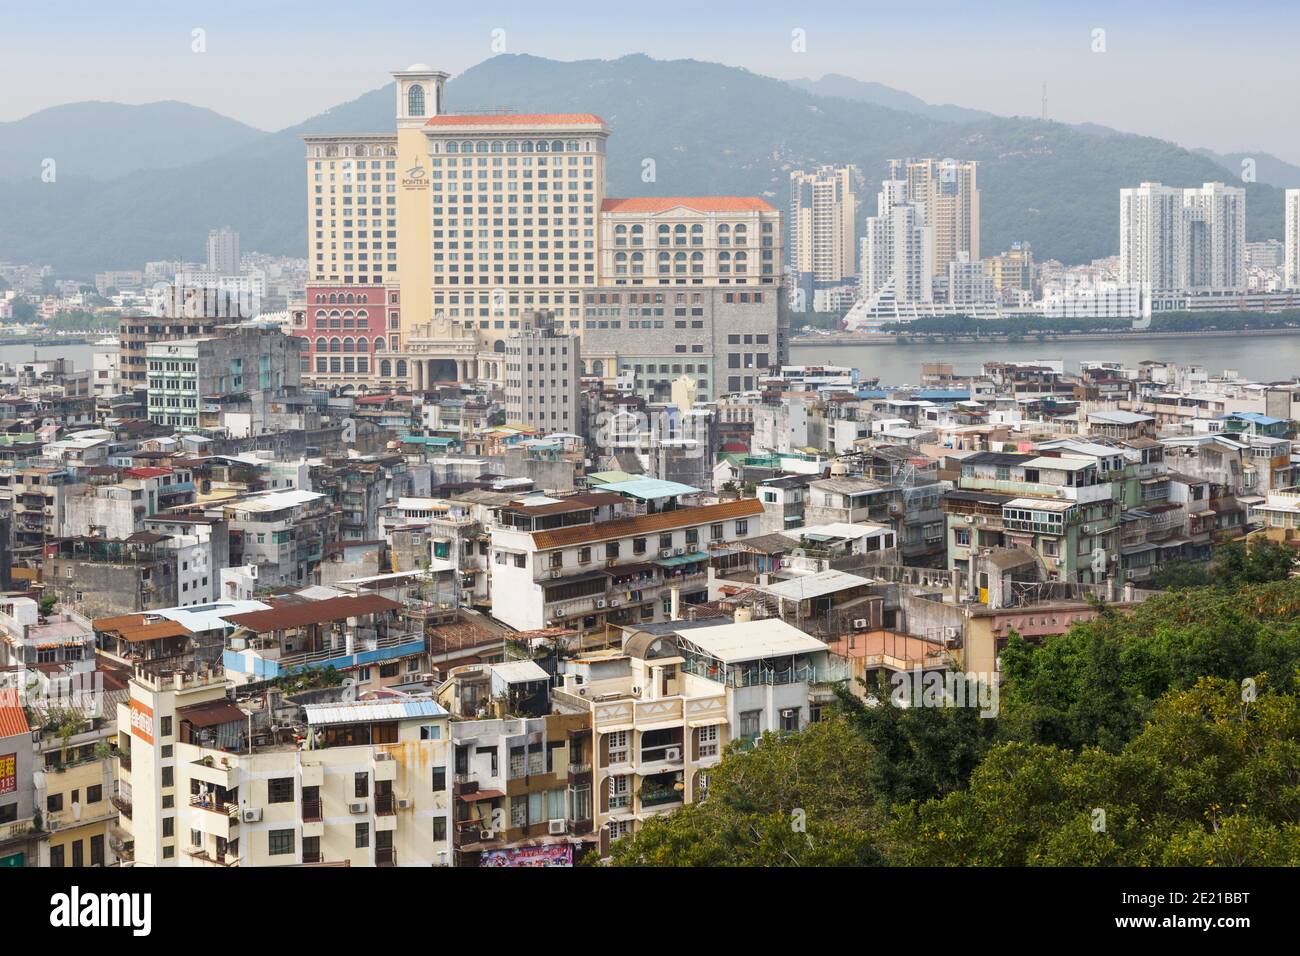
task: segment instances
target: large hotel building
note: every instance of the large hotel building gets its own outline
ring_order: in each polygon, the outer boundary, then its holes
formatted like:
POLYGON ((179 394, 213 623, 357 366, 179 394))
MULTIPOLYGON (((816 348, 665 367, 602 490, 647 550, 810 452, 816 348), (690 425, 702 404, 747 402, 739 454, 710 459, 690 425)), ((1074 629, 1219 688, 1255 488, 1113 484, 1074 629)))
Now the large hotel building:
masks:
POLYGON ((443 99, 447 74, 417 64, 396 74, 396 133, 306 136, 309 278, 305 303, 294 309, 294 334, 304 337, 303 378, 346 389, 401 388, 424 390, 436 384, 472 380, 504 384, 506 341, 526 328, 533 313, 549 313, 557 331, 580 335, 584 374, 611 379, 632 376, 639 395, 666 395, 672 380, 693 375, 703 398, 750 387, 783 357, 787 335, 779 319, 782 252, 781 214, 757 197, 607 198, 606 194, 608 126, 595 114, 448 113, 443 99))

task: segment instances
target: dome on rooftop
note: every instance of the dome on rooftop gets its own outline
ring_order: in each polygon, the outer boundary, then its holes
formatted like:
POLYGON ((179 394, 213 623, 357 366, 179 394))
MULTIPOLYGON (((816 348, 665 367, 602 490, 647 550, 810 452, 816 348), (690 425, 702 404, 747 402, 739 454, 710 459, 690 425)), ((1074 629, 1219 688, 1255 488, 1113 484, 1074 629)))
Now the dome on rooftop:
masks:
POLYGON ((404 72, 413 73, 425 73, 434 72, 430 65, 423 63, 416 63, 406 68, 404 72))

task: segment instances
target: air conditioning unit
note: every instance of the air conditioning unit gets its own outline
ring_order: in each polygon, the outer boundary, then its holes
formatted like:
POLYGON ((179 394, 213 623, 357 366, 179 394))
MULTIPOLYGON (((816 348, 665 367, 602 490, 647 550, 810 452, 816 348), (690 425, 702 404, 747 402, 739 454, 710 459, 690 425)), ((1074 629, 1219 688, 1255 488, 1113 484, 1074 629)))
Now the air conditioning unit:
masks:
POLYGON ((242 822, 247 823, 253 823, 260 822, 262 818, 262 808, 247 808, 242 810, 241 817, 242 822))
POLYGON ((854 629, 865 629, 868 625, 868 619, 853 619, 853 625, 854 629))
POLYGON ((680 748, 668 748, 665 752, 665 760, 670 761, 679 761, 682 757, 682 753, 680 748))
POLYGON ((402 798, 397 800, 397 808, 400 810, 406 810, 410 809, 412 805, 412 801, 407 798, 402 798))
POLYGON ((617 563, 617 559, 612 559, 612 558, 606 561, 606 568, 611 568, 615 567, 617 563))
POLYGON ((567 823, 566 819, 553 819, 548 821, 548 833, 552 835, 560 835, 566 833, 567 823))
POLYGON ((674 554, 680 556, 685 554, 685 548, 675 548, 674 554))
POLYGON ((618 600, 610 600, 608 603, 610 607, 618 607, 622 603, 618 600))
POLYGON ((561 571, 557 570, 551 570, 550 575, 551 579, 557 579, 561 577, 561 571))
POLYGON ((967 524, 975 524, 975 515, 966 515, 965 520, 967 524))
POLYGON ((780 715, 784 718, 790 718, 794 716, 795 711, 791 708, 787 708, 782 710, 780 715))
POLYGON ((349 812, 354 815, 367 813, 368 809, 368 804, 365 802, 354 802, 349 804, 349 812))
POLYGON ((606 601, 603 599, 597 599, 595 602, 595 608, 606 608, 606 601))
POLYGON ((671 557, 673 553, 671 548, 667 548, 660 551, 660 558, 666 558, 671 557))
POLYGON ((492 840, 495 836, 495 831, 488 829, 479 830, 479 839, 483 841, 492 840))

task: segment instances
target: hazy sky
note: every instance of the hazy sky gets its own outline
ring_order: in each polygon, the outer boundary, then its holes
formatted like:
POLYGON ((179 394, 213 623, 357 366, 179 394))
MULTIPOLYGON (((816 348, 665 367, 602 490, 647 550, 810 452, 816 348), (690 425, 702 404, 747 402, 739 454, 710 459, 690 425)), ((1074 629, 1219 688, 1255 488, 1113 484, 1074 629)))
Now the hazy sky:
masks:
POLYGON ((1221 151, 1263 150, 1300 164, 1300 6, 1292 0, 1265 2, 1025 2, 753 2, 656 0, 652 2, 464 3, 314 0, 225 0, 186 10, 181 2, 61 0, 57 3, 5 3, 0 34, 0 122, 60 103, 92 99, 139 103, 172 98, 207 107, 266 130, 286 127, 385 83, 388 71, 421 60, 454 74, 492 55, 492 31, 503 29, 507 51, 565 59, 610 58, 633 52, 716 61, 783 78, 840 73, 906 90, 931 102, 947 102, 1007 114, 1038 115, 1042 83, 1048 83, 1048 117, 1068 122, 1090 121, 1221 151), (206 53, 191 51, 195 29, 205 30, 206 53), (806 51, 792 50, 792 30, 805 30, 806 51), (1095 30, 1104 30, 1104 52, 1093 52, 1095 30))

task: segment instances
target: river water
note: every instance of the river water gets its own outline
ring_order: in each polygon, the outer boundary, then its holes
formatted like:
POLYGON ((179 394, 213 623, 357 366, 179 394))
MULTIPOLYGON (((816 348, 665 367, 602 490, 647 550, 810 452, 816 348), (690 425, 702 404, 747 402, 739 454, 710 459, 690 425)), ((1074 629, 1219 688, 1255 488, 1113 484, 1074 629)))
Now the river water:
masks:
MULTIPOLYGON (((1068 340, 1051 342, 895 344, 825 346, 796 344, 791 347, 791 363, 801 365, 824 364, 855 366, 863 378, 878 377, 884 385, 918 384, 922 362, 951 362, 958 374, 977 374, 985 361, 1064 360, 1067 373, 1077 371, 1082 361, 1118 361, 1131 368, 1145 358, 1204 366, 1212 375, 1231 368, 1247 378, 1262 381, 1288 380, 1300 373, 1300 333, 1281 333, 1234 337, 1204 336, 1152 339, 1149 344, 1128 338, 1118 341, 1094 340, 1068 340)), ((0 362, 16 363, 62 356, 73 360, 77 369, 89 369, 93 352, 107 349, 87 344, 41 346, 0 344, 0 362)))
POLYGON ((1148 343, 1128 337, 1118 341, 1092 340, 1008 343, 955 343, 816 346, 792 344, 790 363, 800 365, 826 364, 857 367, 862 378, 878 377, 883 385, 918 384, 922 362, 951 362, 957 374, 977 374, 985 361, 1064 360, 1066 372, 1077 372, 1082 361, 1119 361, 1129 368, 1146 359, 1204 366, 1211 375, 1231 369, 1250 379, 1262 381, 1290 380, 1300 372, 1300 333, 1283 333, 1262 335, 1167 337, 1153 338, 1148 343))

